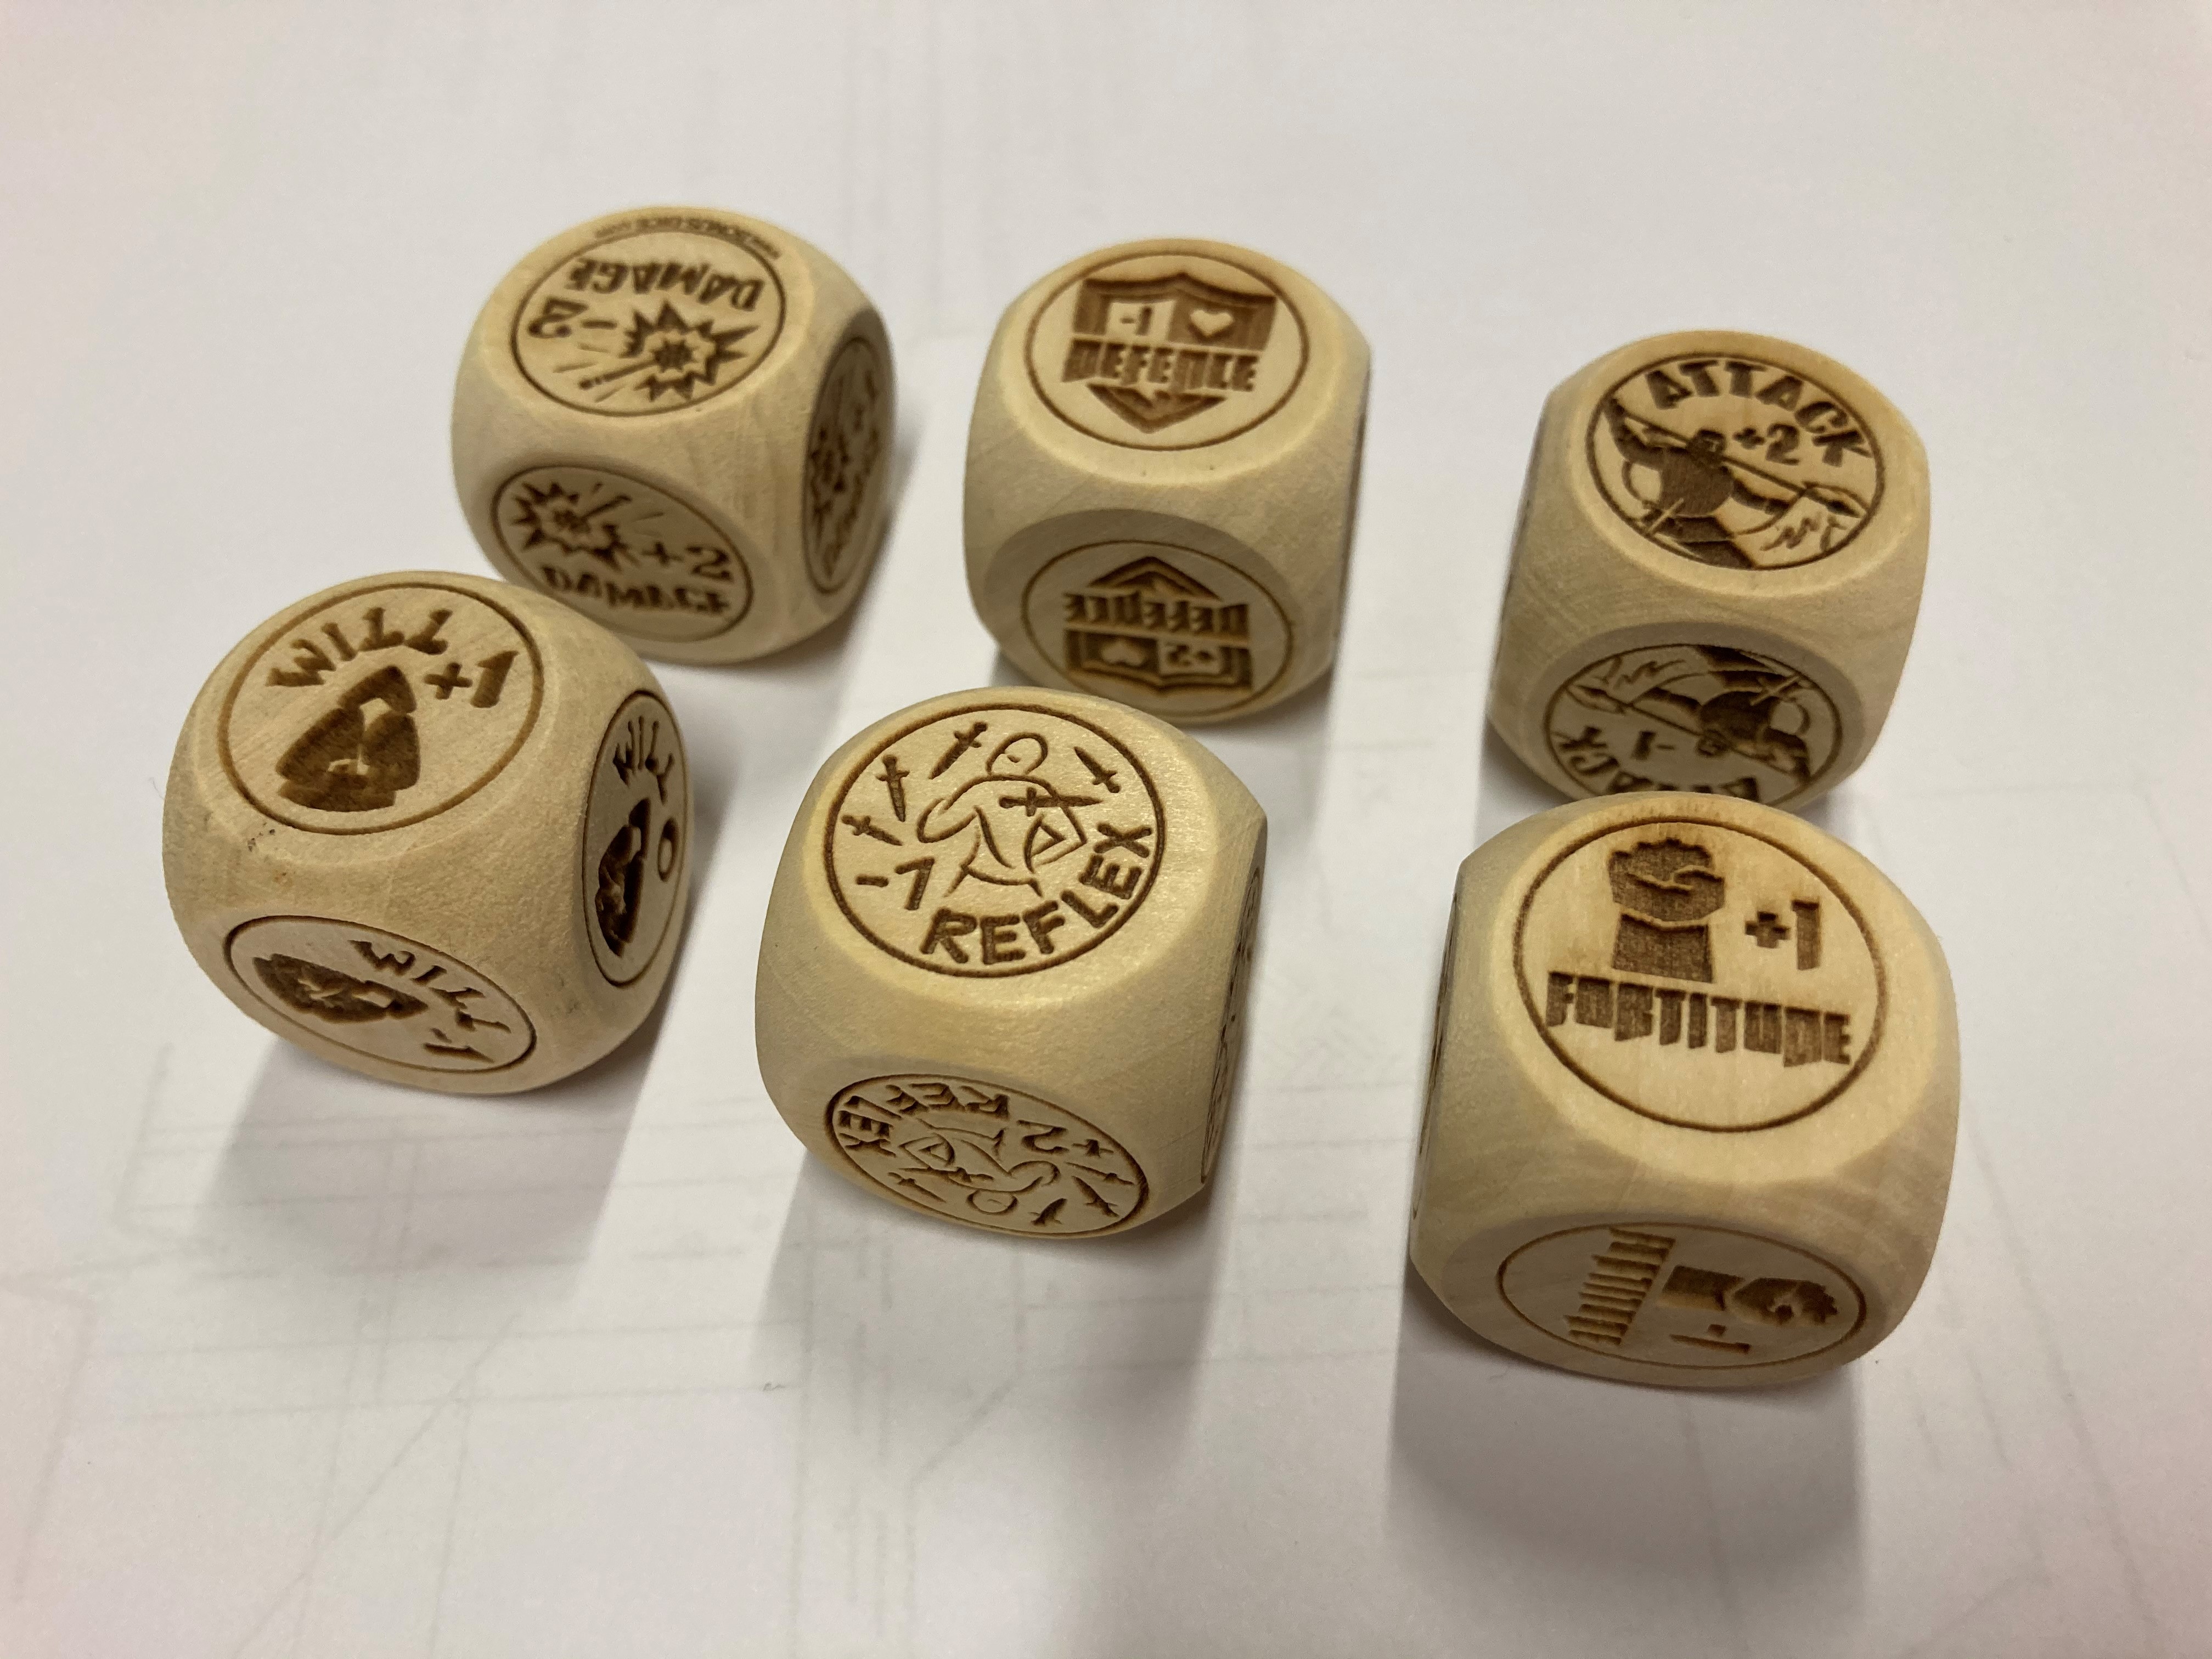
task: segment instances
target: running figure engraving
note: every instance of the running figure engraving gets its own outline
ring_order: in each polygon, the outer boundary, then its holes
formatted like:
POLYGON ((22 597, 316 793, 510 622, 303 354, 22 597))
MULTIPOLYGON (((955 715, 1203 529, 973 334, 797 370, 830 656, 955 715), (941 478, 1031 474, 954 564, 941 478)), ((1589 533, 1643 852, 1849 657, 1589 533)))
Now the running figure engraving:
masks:
POLYGON ((994 750, 982 775, 925 807, 915 827, 916 839, 926 843, 945 842, 973 830, 945 891, 950 895, 969 878, 1000 886, 1025 888, 1042 897, 1052 866, 1091 844, 1080 816, 1081 809, 1099 805, 1103 797, 1093 794, 1062 795, 1036 779, 1050 750, 1045 738, 1030 732, 1008 737, 994 750))
POLYGON ((1794 504, 1795 496, 1765 493, 1729 465, 1726 434, 1710 428, 1699 429, 1685 443, 1647 424, 1640 435, 1618 399, 1607 399, 1603 411, 1613 441, 1628 463, 1648 468, 1658 474, 1658 489, 1637 525, 1649 538, 1671 541, 1679 551, 1702 562, 1738 568, 1753 568, 1753 562, 1737 548, 1734 533, 1715 514, 1730 501, 1778 516, 1794 504))

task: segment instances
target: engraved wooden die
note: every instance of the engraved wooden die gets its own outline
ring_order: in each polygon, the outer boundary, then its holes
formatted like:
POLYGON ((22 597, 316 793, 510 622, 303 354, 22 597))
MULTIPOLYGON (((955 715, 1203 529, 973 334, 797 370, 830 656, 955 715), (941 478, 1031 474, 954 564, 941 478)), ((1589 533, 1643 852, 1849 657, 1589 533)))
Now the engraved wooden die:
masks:
POLYGON ((568 229, 532 252, 498 285, 479 316, 461 358, 453 414, 453 461, 462 507, 483 553, 503 574, 569 605, 654 658, 695 664, 733 664, 787 647, 836 620, 857 598, 886 528, 895 399, 890 344, 877 310, 830 257, 776 226, 716 210, 649 207, 568 229))
POLYGON ((1204 748, 1154 719, 1097 697, 1008 687, 939 696, 889 716, 845 744, 820 770, 800 808, 776 876, 764 927, 755 1001, 758 1054, 767 1089, 794 1134, 835 1170, 865 1188, 932 1216, 1023 1237, 1088 1237, 1152 1221, 1198 1193, 1212 1175, 1233 1088, 1264 860, 1266 817, 1243 785, 1204 748))
POLYGON ((1484 844, 1461 867, 1444 963, 1412 1223, 1413 1263, 1455 1315, 1486 1339, 1536 1360, 1600 1377, 1711 1389, 1790 1381, 1852 1360, 1885 1338, 1912 1304, 1930 1259, 1948 1196, 1959 1102, 1957 1031, 1951 985, 1940 945, 1910 902, 1867 860, 1800 819, 1727 797, 1644 793, 1540 812, 1484 844))
POLYGON ((981 380, 970 430, 965 501, 967 572, 975 608, 1008 658, 1037 684, 1092 692, 1185 725, 1245 715, 1289 696, 1326 672, 1335 653, 1358 485, 1369 368, 1368 345, 1346 313, 1316 286, 1277 260, 1210 240, 1162 240, 1125 244, 1086 256, 1048 276, 1013 302, 1000 321, 981 380))
POLYGON ((1929 496, 1925 454, 1911 425, 1875 389, 1841 364, 1796 344, 1753 334, 1702 331, 1640 340, 1589 364, 1556 389, 1545 404, 1525 488, 1495 657, 1489 715, 1502 738, 1540 775, 1576 797, 1652 789, 1723 793, 1801 808, 1856 769, 1875 742, 1898 685, 1917 619, 1928 544, 1929 496))
POLYGON ((680 732, 654 677, 619 640, 560 605, 506 584, 442 573, 392 573, 327 588, 253 630, 216 668, 191 707, 172 765, 164 811, 164 866, 171 905, 191 954, 218 987, 256 1021, 321 1058, 389 1081, 465 1094, 509 1092, 552 1082, 605 1054, 640 1024, 660 996, 684 925, 691 823, 690 777, 680 732))

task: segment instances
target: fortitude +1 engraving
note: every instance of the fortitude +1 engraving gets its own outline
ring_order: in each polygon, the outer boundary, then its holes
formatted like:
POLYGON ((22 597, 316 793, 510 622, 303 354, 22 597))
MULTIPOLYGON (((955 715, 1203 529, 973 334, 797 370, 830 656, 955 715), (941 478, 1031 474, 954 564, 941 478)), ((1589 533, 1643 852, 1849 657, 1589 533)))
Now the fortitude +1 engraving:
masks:
POLYGON ((1145 902, 1165 852, 1166 824, 1152 781, 1129 751, 1097 726, 1038 707, 1013 703, 965 708, 902 732, 860 763, 839 792, 825 823, 824 866, 837 902, 855 927, 883 950, 921 969, 966 976, 1000 976, 1041 970, 1073 960, 1122 927, 1145 902))
POLYGON ((837 588, 858 565, 848 559, 856 531, 868 517, 875 497, 884 487, 883 471, 890 447, 890 406, 885 393, 888 375, 872 344, 857 335, 844 343, 825 375, 809 428, 805 471, 804 544, 806 569, 814 586, 826 592, 837 588))
POLYGON ((1582 1079, 1616 1103, 1659 1121, 1705 1130, 1753 1130, 1793 1121, 1834 1100, 1858 1075, 1878 1044, 1886 1004, 1882 969, 1856 908, 1816 868, 1778 844, 1747 832, 1689 820, 1655 819, 1597 835, 1566 851, 1536 878, 1522 907, 1514 943, 1523 1004, 1552 1051, 1582 1079))
POLYGON ((1784 1242, 1718 1227, 1640 1221, 1573 1229, 1536 1240, 1516 1250, 1498 1269, 1498 1288, 1514 1311, 1545 1334, 1587 1349, 1658 1366, 1693 1369, 1753 1367, 1805 1358, 1838 1344, 1858 1330, 1866 1312, 1863 1295, 1846 1273, 1810 1253, 1784 1242))
POLYGON ((1588 434, 1589 463, 1601 489, 1613 508, 1644 537, 1684 558, 1733 568, 1775 569, 1808 563, 1839 550, 1865 526, 1881 498, 1883 461, 1868 425, 1838 397, 1802 375, 1765 362, 1731 356, 1692 356, 1656 361, 1623 379, 1600 402, 1588 434))
POLYGON ((410 581, 356 592, 279 623, 233 681, 219 724, 222 760, 234 785, 258 810, 292 827, 336 834, 365 833, 418 822, 465 799, 496 775, 520 747, 534 724, 542 692, 538 649, 519 621, 501 606, 457 586, 410 581))
POLYGON ((728 537, 674 495, 600 466, 562 465, 532 467, 507 480, 497 491, 492 514, 502 544, 529 577, 551 594, 615 630, 655 640, 696 641, 723 633, 744 618, 753 599, 750 571, 728 537))
POLYGON ((960 1077, 899 1075, 870 1079, 836 1091, 826 1111, 831 1137, 857 1170, 899 1196, 953 1219, 1027 1236, 1069 1236, 1102 1232, 1128 1221, 1143 1208, 1148 1189, 1141 1168, 1116 1141, 1072 1112, 1027 1093, 960 1077))
POLYGON ((1140 255, 1109 261, 1079 276, 1048 301, 1033 321, 1027 349, 1032 383, 1048 406, 1076 428, 1119 446, 1161 450, 1203 447, 1235 435, 1268 418, 1288 398, 1306 366, 1308 346, 1304 325, 1285 295, 1255 272, 1218 258, 1179 253, 1140 255))
POLYGON ((689 777, 681 738, 673 716, 657 696, 642 690, 632 694, 617 711, 600 742, 586 817, 582 878, 592 922, 587 931, 595 963, 609 983, 628 985, 647 972, 661 945, 672 919, 690 827, 689 777))
POLYGON ((509 1066, 526 1057, 536 1042, 533 1025, 517 1003, 492 981, 449 954, 377 928, 329 918, 277 915, 241 925, 228 940, 227 955, 239 981, 252 996, 290 1023, 323 1039, 387 1062, 434 1072, 483 1072, 509 1066))
POLYGON ((624 228, 565 261, 536 283, 515 313, 512 336, 516 362, 538 390, 574 409, 612 416, 640 416, 688 409, 726 392, 757 369, 775 347, 784 319, 785 295, 764 242, 738 227, 693 214, 678 216, 674 225, 624 228))
POLYGON ((1594 794, 1668 789, 1728 794, 1771 805, 1785 804, 1813 787, 1834 758, 1841 725, 1833 702, 1809 677, 1774 658, 1717 646, 1678 645, 1641 648, 1602 659, 1567 679, 1554 694, 1547 716, 1547 738, 1558 763, 1594 794))

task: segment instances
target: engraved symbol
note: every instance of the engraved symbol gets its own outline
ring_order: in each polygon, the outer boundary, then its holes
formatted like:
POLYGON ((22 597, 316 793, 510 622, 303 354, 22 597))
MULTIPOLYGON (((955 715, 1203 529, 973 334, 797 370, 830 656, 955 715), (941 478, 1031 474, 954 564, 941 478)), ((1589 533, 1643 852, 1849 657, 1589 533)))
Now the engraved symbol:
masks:
POLYGON ((1644 648, 1604 659, 1566 681, 1553 696, 1547 716, 1547 738, 1555 760, 1584 792, 1594 795, 1645 790, 1687 790, 1781 805, 1806 792, 1825 772, 1836 750, 1840 724, 1832 702, 1807 676, 1773 659, 1719 646, 1679 646, 1644 648))
POLYGON ((903 1075, 872 1079, 836 1092, 827 1109, 827 1127, 853 1166, 869 1179, 940 1216, 995 1230, 1033 1236, 1066 1236, 1103 1231, 1128 1221, 1142 1208, 1148 1189, 1140 1167, 1112 1138, 1069 1110, 1023 1092, 966 1079, 903 1075))
POLYGON ((1241 1056, 1249 978, 1255 943, 1266 851, 1264 826, 1243 901, 1209 1097, 1206 1141, 1201 1166, 1201 1180, 1210 1179, 1221 1145, 1241 1056))
POLYGON ((1038 708, 1017 705, 957 711, 907 731, 865 759, 842 787, 825 823, 824 849, 834 888, 849 919, 878 945, 915 965, 953 974, 992 975, 1034 971, 1073 957, 1126 922, 1149 892, 1165 840, 1157 798, 1140 766, 1115 739, 1088 722, 1038 708))
POLYGON ((856 336, 844 343, 824 376, 810 428, 805 468, 805 516, 804 524, 806 568, 814 585, 826 592, 836 588, 864 563, 873 537, 870 525, 881 498, 884 457, 889 446, 891 410, 888 374, 871 342, 856 336))
POLYGON ((1881 459, 1863 423, 1839 399, 1798 374, 1753 360, 1695 356, 1662 361, 1626 378, 1600 403, 1589 434, 1590 463, 1610 503, 1645 538, 1686 559, 1725 568, 1771 569, 1810 562, 1842 549, 1863 527, 1881 499, 1881 459))
POLYGON ((391 1018, 405 1018, 420 1012, 428 1006, 418 998, 388 985, 363 980, 322 964, 285 954, 252 958, 257 975, 272 994, 294 1010, 336 1023, 353 1023, 391 1018))
POLYGON ((1701 921, 1722 906, 1725 883, 1711 871, 1711 855, 1704 848, 1671 839, 1656 843, 1639 842, 1632 850, 1616 852, 1608 859, 1608 877, 1614 899, 1624 907, 1616 933, 1612 964, 1616 969, 1709 982, 1713 980, 1709 929, 1701 921))
POLYGON ((420 750, 412 715, 416 701, 403 672, 388 665, 363 677, 302 733, 277 763, 276 770, 286 781, 278 791, 286 799, 321 810, 345 812, 372 811, 392 805, 399 792, 412 787, 420 777, 420 750), (381 703, 384 707, 373 721, 364 720, 363 708, 381 703))
POLYGON ((1067 422, 1096 437, 1133 447, 1184 448, 1221 441, 1266 419, 1289 397, 1304 368, 1308 343, 1303 325, 1287 300, 1258 273, 1218 258, 1184 254, 1139 254, 1110 260, 1066 284, 1044 303, 1031 326, 1029 347, 1031 380, 1044 400, 1067 422))
POLYGON ((612 985, 629 985, 645 974, 677 920, 690 818, 690 798, 681 736, 666 706, 651 692, 637 691, 626 699, 611 719, 599 745, 586 810, 583 890, 592 924, 587 930, 594 959, 603 976, 612 985))

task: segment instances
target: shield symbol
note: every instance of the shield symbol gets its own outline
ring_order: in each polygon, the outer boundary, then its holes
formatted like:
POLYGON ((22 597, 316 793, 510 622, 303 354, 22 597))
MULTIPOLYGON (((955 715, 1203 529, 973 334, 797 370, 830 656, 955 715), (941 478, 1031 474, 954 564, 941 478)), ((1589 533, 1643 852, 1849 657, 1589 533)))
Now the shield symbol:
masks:
POLYGON ((1086 278, 1076 299, 1073 339, 1063 379, 1090 380, 1091 392, 1121 419, 1147 434, 1170 428, 1222 402, 1238 388, 1226 370, 1239 353, 1252 357, 1264 351, 1273 327, 1277 301, 1273 295, 1231 290, 1181 270, 1159 278, 1086 278))

